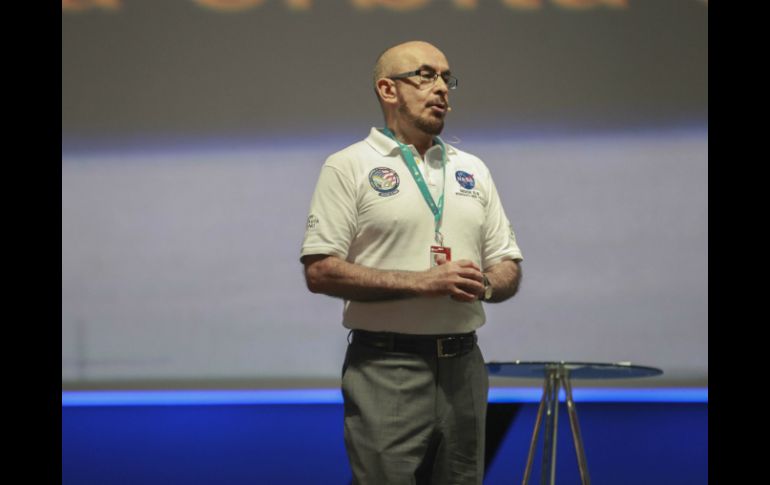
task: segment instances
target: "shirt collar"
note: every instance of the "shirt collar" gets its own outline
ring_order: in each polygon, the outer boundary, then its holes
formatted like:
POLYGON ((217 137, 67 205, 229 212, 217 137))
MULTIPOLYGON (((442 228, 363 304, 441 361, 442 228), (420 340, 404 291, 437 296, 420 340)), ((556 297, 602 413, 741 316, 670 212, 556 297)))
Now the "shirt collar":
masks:
MULTIPOLYGON (((366 142, 371 146, 379 153, 384 156, 386 156, 400 153, 399 145, 392 139, 386 135, 380 132, 378 128, 372 127, 369 135, 366 139, 366 142)), ((456 154, 456 150, 452 146, 445 142, 444 142, 447 152, 447 156, 456 154)), ((436 145, 428 150, 432 150, 436 145)))

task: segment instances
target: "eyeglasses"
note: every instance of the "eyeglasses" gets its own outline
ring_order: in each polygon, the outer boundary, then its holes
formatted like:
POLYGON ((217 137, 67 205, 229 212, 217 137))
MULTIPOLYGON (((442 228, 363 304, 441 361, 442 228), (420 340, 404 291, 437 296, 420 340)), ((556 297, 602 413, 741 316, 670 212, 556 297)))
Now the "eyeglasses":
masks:
POLYGON ((408 77, 419 76, 420 80, 420 88, 422 89, 433 86, 438 78, 440 76, 447 86, 447 88, 453 90, 457 88, 458 83, 458 79, 446 72, 440 74, 433 70, 424 68, 391 76, 387 78, 393 80, 408 78, 408 77))

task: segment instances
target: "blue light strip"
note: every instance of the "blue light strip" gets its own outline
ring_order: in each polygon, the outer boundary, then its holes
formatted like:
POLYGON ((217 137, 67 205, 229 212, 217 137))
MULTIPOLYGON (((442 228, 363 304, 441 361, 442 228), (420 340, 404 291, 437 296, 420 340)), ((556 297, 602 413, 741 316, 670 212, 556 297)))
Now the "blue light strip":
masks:
MULTIPOLYGON (((573 388, 573 398, 575 402, 703 402, 708 403, 708 388, 648 388, 630 389, 608 388, 573 388)), ((543 388, 491 388, 489 392, 489 403, 496 403, 515 402, 526 403, 540 402, 543 388)), ((559 395, 560 401, 567 400, 563 388, 559 395)))
POLYGON ((229 405, 252 404, 327 404, 342 403, 342 397, 340 391, 336 389, 299 389, 295 390, 160 390, 144 391, 140 390, 122 391, 62 391, 62 406, 126 406, 149 405, 229 405))
MULTIPOLYGON (((96 406, 221 405, 268 404, 342 404, 342 396, 339 389, 298 389, 294 390, 161 390, 143 391, 139 390, 121 391, 62 391, 62 406, 96 406)), ((708 402, 708 388, 614 389, 572 389, 575 402, 708 402)), ((542 388, 491 388, 489 394, 489 403, 536 403, 540 401, 542 388)), ((563 390, 559 397, 564 400, 563 390)))

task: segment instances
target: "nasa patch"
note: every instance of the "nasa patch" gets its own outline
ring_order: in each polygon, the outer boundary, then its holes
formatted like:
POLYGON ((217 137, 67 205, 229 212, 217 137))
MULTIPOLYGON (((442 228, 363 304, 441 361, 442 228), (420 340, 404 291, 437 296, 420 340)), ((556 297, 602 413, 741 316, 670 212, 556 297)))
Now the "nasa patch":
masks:
POLYGON ((372 170, 369 174, 369 182, 373 189, 378 192, 378 195, 384 197, 395 195, 398 191, 400 180, 398 174, 392 169, 385 167, 379 167, 372 170))
POLYGON ((457 171, 455 175, 458 183, 465 189, 470 190, 474 188, 475 184, 474 176, 473 175, 463 171, 457 171))

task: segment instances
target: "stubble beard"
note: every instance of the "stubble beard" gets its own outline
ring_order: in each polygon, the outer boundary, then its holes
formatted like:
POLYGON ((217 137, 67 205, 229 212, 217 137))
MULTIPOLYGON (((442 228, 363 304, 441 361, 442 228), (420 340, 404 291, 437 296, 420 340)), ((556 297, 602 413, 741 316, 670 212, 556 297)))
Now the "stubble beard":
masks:
POLYGON ((425 117, 412 115, 404 104, 401 104, 398 109, 401 114, 413 124, 416 128, 425 133, 434 136, 440 135, 444 126, 444 119, 430 116, 425 117))

